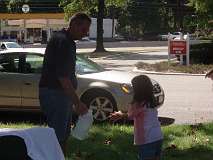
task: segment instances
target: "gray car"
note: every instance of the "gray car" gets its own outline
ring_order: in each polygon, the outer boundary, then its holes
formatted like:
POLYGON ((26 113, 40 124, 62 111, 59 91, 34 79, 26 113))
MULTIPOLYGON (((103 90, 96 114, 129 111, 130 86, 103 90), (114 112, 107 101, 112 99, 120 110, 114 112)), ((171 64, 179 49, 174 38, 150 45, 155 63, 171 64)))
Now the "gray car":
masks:
MULTIPOLYGON (((110 113, 116 110, 127 111, 127 107, 131 100, 132 94, 131 79, 140 73, 119 71, 111 70, 107 70, 102 67, 96 63, 90 60, 82 55, 77 55, 76 73, 78 80, 78 87, 77 92, 81 100, 93 111, 94 119, 99 121, 103 121, 107 119, 110 113)), ((13 111, 39 111, 38 88, 38 84, 40 77, 41 70, 43 61, 43 56, 44 50, 40 49, 23 49, 11 50, 2 51, 0 55, 0 110, 13 111)), ((159 106, 163 105, 164 99, 164 93, 162 88, 156 81, 152 80, 155 96, 159 106)))

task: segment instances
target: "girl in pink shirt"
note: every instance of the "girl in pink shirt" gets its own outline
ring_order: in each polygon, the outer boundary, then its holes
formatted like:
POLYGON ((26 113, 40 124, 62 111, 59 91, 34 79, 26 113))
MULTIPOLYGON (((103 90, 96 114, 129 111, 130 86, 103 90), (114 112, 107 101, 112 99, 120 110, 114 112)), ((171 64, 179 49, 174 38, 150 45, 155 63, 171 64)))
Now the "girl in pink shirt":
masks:
POLYGON ((112 121, 116 121, 122 118, 126 118, 134 120, 134 144, 138 146, 139 150, 139 160, 160 160, 161 151, 163 139, 163 137, 158 119, 158 114, 154 96, 153 91, 153 86, 151 80, 145 75, 140 75, 138 76, 137 76, 132 79, 133 92, 133 98, 132 102, 129 107, 128 112, 129 113, 124 113, 120 111, 112 113, 110 118, 112 121))

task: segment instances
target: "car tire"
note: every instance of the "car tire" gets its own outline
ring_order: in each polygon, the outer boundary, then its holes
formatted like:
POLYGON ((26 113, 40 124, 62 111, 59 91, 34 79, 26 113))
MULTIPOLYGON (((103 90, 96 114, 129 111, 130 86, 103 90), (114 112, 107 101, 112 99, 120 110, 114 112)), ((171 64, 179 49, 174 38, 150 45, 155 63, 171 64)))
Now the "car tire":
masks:
POLYGON ((101 122, 107 120, 109 115, 114 111, 117 109, 115 101, 111 94, 109 92, 102 90, 93 90, 93 92, 89 92, 87 95, 82 98, 82 102, 86 104, 88 107, 88 108, 92 110, 94 120, 97 122, 101 122))

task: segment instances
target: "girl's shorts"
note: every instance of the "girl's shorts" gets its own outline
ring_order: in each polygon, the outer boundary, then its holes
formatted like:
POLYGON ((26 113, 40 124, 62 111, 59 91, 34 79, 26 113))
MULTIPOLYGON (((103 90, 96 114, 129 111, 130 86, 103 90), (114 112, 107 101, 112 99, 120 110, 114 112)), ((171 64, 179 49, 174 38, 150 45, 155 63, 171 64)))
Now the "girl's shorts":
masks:
POLYGON ((161 156, 162 146, 163 140, 158 140, 160 141, 156 141, 154 142, 141 145, 137 146, 139 147, 139 160, 143 160, 156 157, 160 157, 161 156))

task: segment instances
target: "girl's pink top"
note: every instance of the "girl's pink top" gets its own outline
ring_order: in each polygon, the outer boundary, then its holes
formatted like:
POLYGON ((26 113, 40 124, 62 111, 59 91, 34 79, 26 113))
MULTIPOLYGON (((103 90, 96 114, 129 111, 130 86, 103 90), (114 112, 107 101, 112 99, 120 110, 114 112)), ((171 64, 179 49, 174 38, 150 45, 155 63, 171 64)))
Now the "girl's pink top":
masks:
POLYGON ((130 105, 128 111, 128 118, 134 120, 134 144, 136 145, 140 145, 157 141, 163 139, 163 136, 161 131, 160 124, 158 120, 158 113, 157 108, 147 108, 147 106, 143 103, 139 104, 135 103, 135 104, 130 105))

